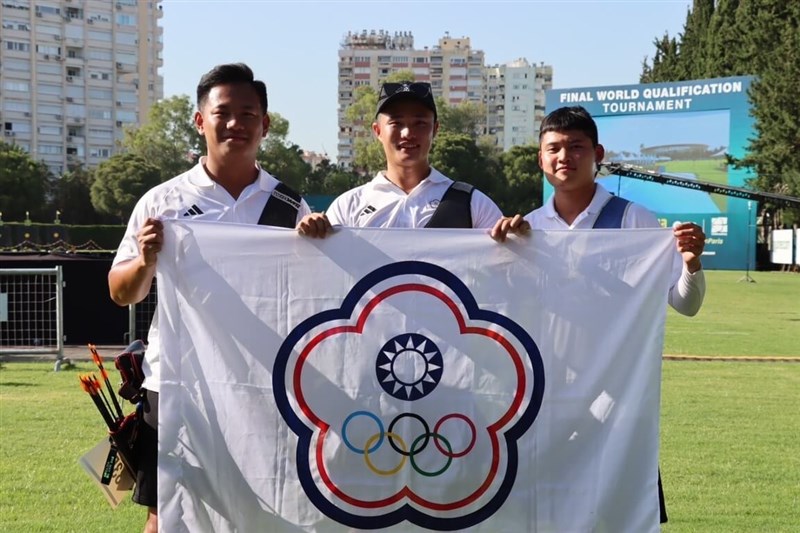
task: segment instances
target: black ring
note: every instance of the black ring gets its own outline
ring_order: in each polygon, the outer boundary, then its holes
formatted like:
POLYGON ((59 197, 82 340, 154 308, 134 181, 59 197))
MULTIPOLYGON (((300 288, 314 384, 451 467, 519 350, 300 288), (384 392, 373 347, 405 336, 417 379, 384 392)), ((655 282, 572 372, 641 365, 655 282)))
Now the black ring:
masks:
MULTIPOLYGON (((422 445, 418 449, 414 450, 414 453, 418 453, 425 449, 430 439, 431 433, 428 425, 422 417, 415 413, 401 413, 393 419, 388 428, 388 433, 391 434, 394 427, 397 422, 404 417, 410 417, 416 419, 423 425, 424 429, 425 439, 422 445)), ((394 442, 392 437, 388 436, 389 443, 394 450, 404 456, 411 456, 411 451, 406 452, 400 449, 394 442)))

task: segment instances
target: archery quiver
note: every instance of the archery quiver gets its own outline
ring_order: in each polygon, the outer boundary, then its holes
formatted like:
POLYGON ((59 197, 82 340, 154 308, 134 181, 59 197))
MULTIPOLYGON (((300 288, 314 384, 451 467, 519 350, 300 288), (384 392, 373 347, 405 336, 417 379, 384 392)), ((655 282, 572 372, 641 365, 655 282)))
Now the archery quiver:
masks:
POLYGON ((144 376, 142 369, 142 363, 144 358, 145 346, 142 340, 136 340, 126 347, 125 351, 115 357, 115 365, 120 373, 122 380, 118 393, 123 398, 134 404, 138 403, 142 398, 141 393, 144 376))

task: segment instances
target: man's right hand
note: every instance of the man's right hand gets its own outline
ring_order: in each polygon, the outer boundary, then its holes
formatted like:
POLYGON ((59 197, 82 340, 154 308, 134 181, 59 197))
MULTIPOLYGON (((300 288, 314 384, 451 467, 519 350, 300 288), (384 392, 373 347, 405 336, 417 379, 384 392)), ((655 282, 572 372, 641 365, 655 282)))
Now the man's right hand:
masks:
POLYGON ((143 300, 149 293, 156 270, 157 254, 161 251, 163 244, 163 225, 161 221, 155 218, 148 218, 137 233, 136 238, 139 251, 139 255, 135 258, 119 262, 109 270, 108 277, 110 295, 113 301, 119 305, 127 305, 137 303, 143 300))
POLYGON ((137 239, 140 255, 145 266, 155 265, 157 260, 157 254, 161 251, 163 244, 163 225, 161 221, 155 218, 148 218, 137 234, 137 239))
POLYGON ((524 236, 529 234, 531 230, 530 224, 525 220, 521 214, 517 214, 512 217, 506 217, 504 216, 500 218, 490 232, 491 237, 496 241, 501 242, 505 242, 508 234, 514 234, 520 236, 524 236))
POLYGON ((313 238, 324 238, 328 233, 332 232, 332 227, 327 217, 324 213, 311 213, 311 214, 304 216, 298 224, 296 228, 299 234, 313 238))

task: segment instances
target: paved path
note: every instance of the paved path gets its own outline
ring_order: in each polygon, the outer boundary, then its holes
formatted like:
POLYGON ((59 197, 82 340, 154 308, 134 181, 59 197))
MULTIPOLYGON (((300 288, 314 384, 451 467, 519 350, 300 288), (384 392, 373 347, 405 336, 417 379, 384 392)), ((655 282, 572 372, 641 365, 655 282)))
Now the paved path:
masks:
MULTIPOLYGON (((39 353, 27 354, 23 353, 5 354, 0 352, 0 361, 10 362, 11 361, 37 361, 54 362, 57 356, 53 353, 39 353)), ((83 361, 93 361, 88 346, 83 345, 77 346, 71 345, 64 347, 64 358, 74 362, 83 361)), ((97 345, 96 349, 104 361, 112 361, 114 357, 124 350, 126 346, 118 345, 97 345)))
POLYGON ((686 361, 709 361, 732 362, 781 362, 800 363, 800 357, 757 356, 705 356, 683 355, 668 355, 663 355, 663 360, 686 361))
MULTIPOLYGON (((726 362, 777 362, 800 363, 800 357, 762 356, 711 356, 677 355, 664 354, 663 359, 673 361, 703 361, 726 362)), ((74 362, 81 361, 91 361, 91 355, 87 346, 77 346, 72 345, 64 347, 64 358, 74 362)), ((55 361, 55 354, 21 354, 7 355, 0 353, 0 361, 55 361)), ((98 352, 104 360, 111 360, 126 348, 122 345, 97 345, 98 352)))

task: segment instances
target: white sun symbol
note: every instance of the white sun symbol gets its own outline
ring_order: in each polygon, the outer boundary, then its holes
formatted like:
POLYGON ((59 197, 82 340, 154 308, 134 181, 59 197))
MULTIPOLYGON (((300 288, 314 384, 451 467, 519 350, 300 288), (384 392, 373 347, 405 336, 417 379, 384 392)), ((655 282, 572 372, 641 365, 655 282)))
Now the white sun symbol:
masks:
POLYGON ((403 400, 415 400, 427 395, 437 386, 441 378, 443 367, 443 362, 441 353, 437 346, 429 339, 419 334, 409 333, 391 338, 381 349, 376 360, 376 373, 380 384, 386 392, 396 398, 403 400))

